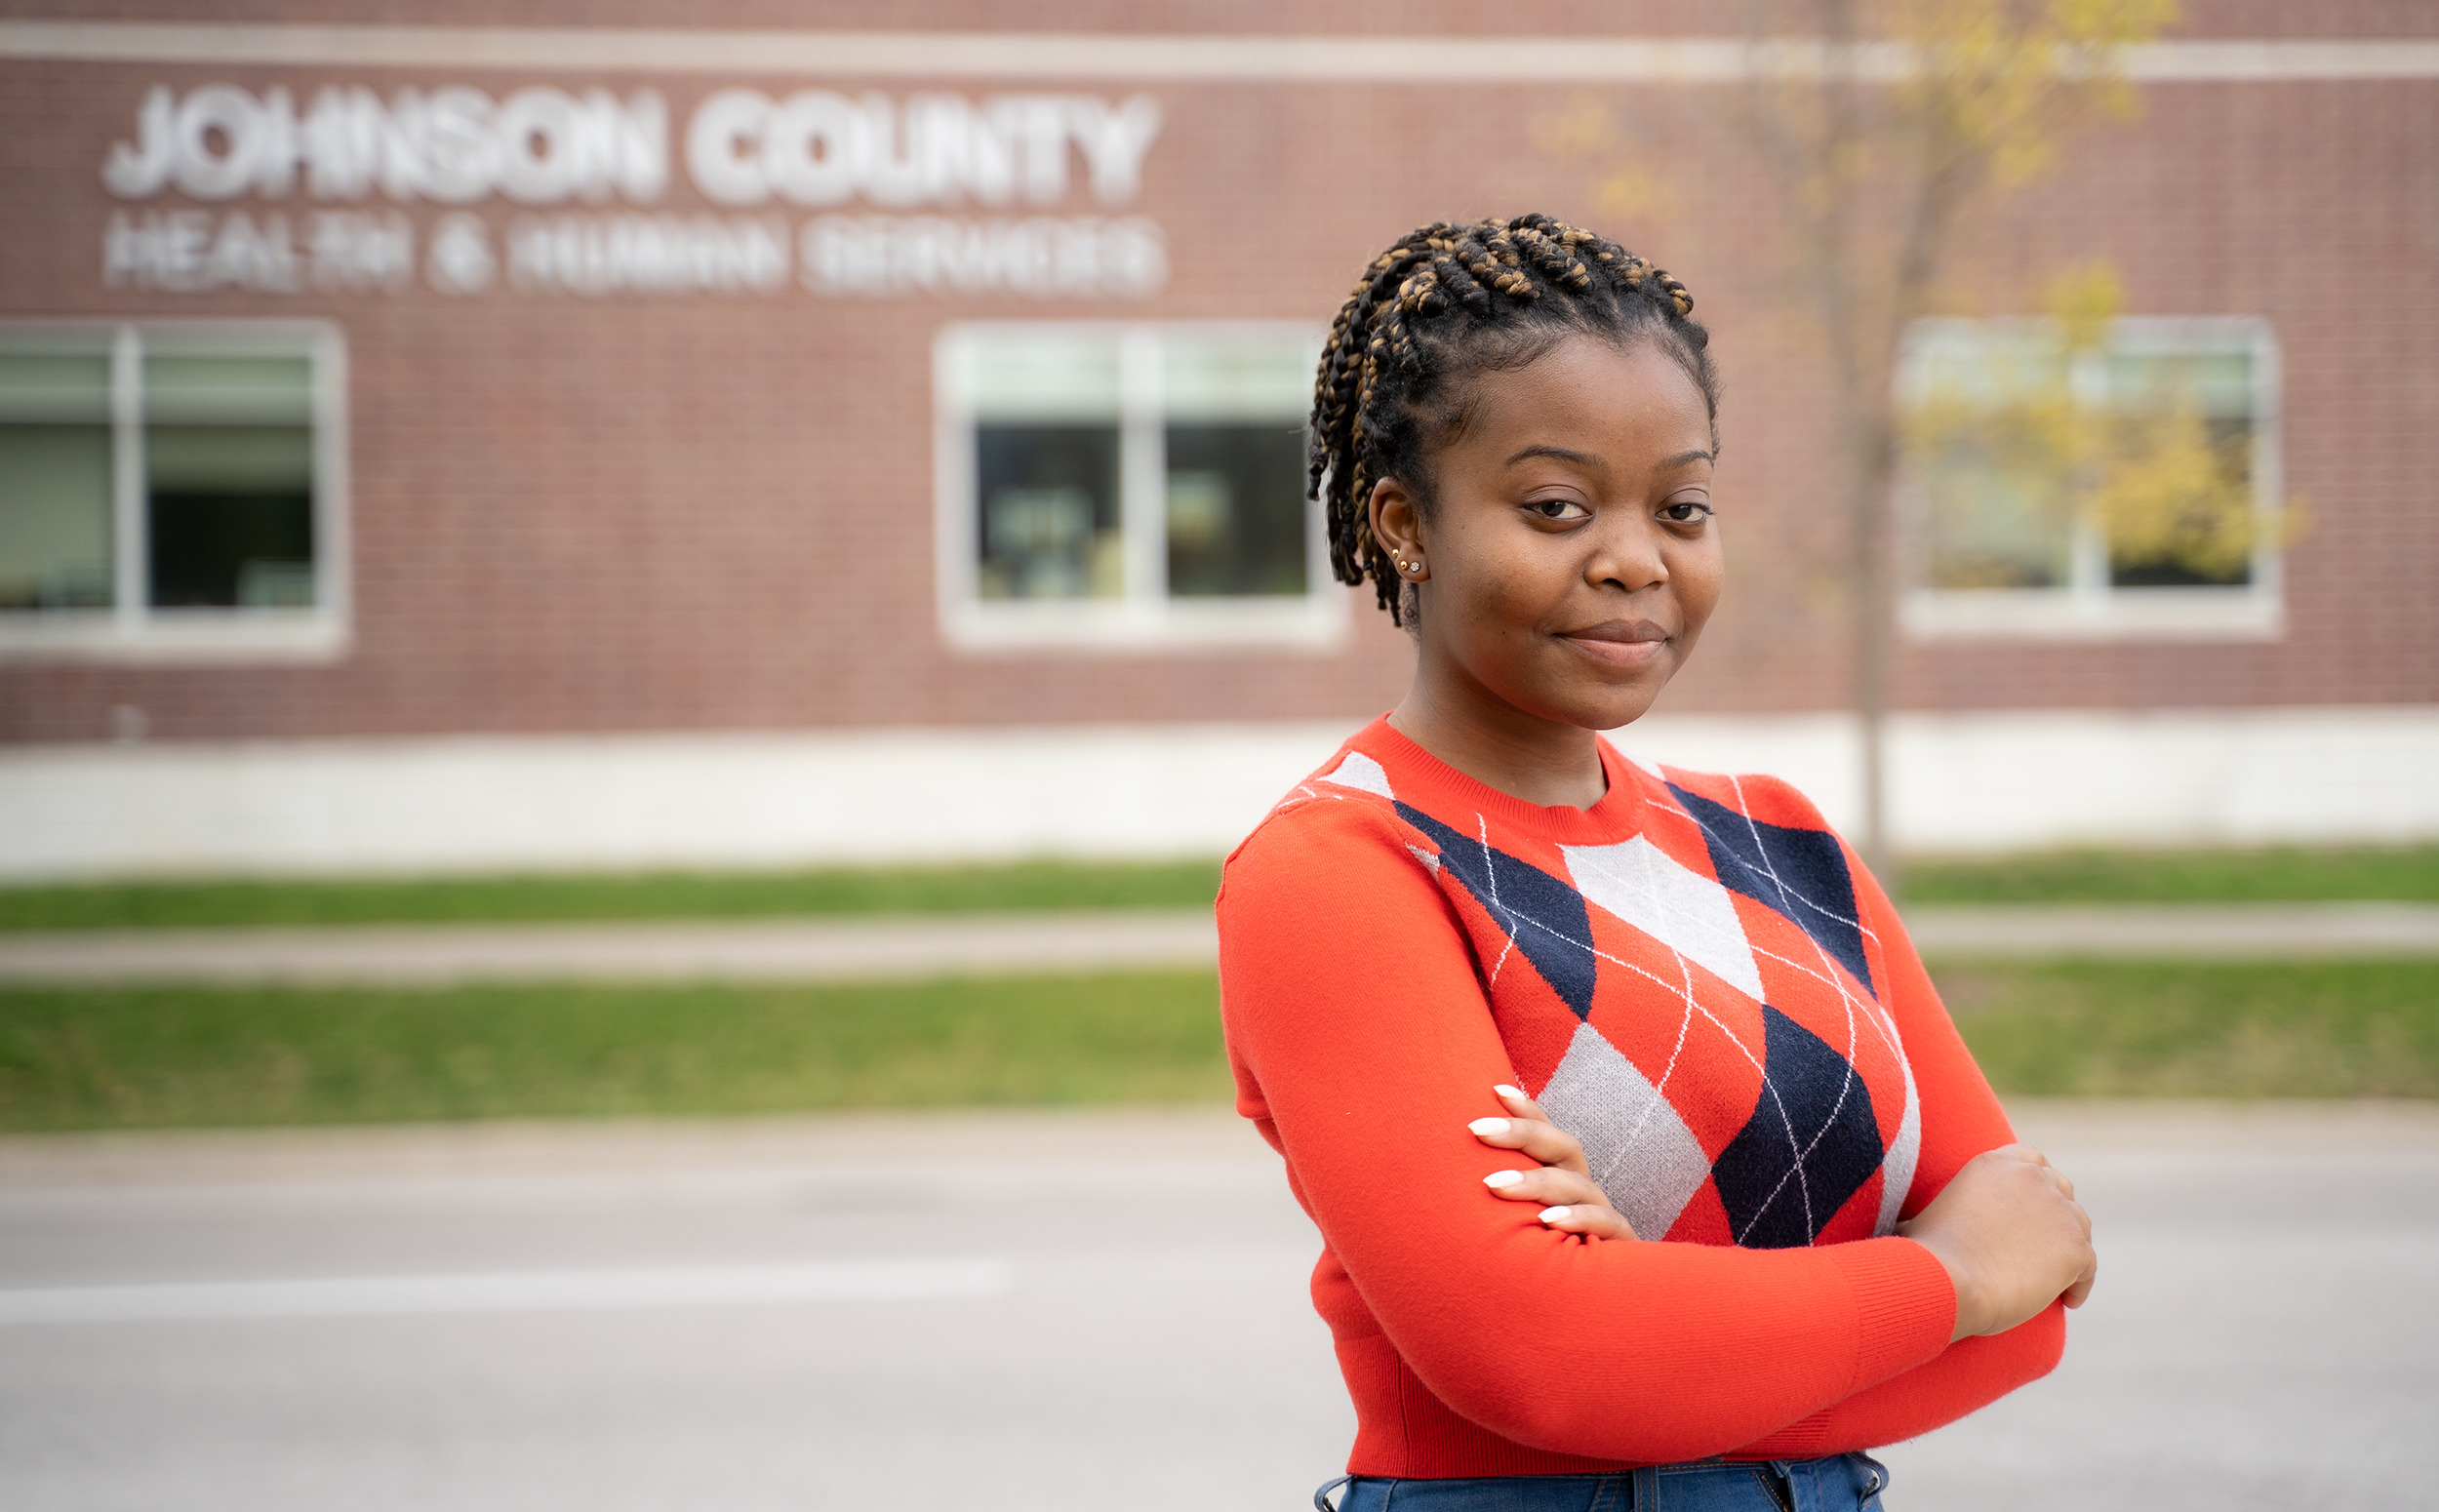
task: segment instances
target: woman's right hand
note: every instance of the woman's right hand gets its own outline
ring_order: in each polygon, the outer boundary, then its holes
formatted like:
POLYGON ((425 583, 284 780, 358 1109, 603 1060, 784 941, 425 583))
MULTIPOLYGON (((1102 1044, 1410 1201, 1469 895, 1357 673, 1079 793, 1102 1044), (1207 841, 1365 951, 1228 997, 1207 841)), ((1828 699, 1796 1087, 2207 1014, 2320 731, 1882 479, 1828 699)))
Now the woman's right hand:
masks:
POLYGON ((1496 1171, 1484 1179, 1495 1195, 1509 1201, 1529 1201, 1543 1205, 1538 1218, 1547 1227, 1590 1240, 1636 1239, 1633 1229, 1590 1176, 1580 1142, 1551 1122, 1545 1112, 1522 1090, 1502 1084, 1493 1090, 1511 1116, 1475 1120, 1467 1127, 1482 1143, 1512 1151, 1539 1163, 1537 1171, 1496 1171))
POLYGON ((2089 1215, 2073 1199, 2073 1184, 2033 1146, 2015 1144, 1990 1150, 1969 1161, 1932 1203, 1913 1218, 1898 1225, 1897 1233, 1928 1248, 1948 1271, 1957 1294, 1957 1315, 1952 1340, 2003 1333, 2032 1318, 2062 1296, 2068 1308, 2082 1306, 2097 1275, 2089 1215))

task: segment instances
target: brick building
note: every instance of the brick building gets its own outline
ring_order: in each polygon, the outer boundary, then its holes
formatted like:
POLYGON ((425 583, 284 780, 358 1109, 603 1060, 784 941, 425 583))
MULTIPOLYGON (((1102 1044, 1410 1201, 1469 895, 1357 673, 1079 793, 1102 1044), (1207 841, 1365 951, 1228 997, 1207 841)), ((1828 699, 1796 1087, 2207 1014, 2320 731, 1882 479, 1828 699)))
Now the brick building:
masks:
MULTIPOLYGON (((1827 365, 1788 309, 1767 179, 1732 122, 1743 65, 1698 6, 1427 7, 1390 36, 1373 10, 1341 4, 1169 7, 829 4, 420 6, 411 26, 352 0, 222 4, 219 20, 54 0, 0 21, 0 874, 738 862, 1026 852, 1214 850, 1406 678, 1405 641, 1327 575, 1297 483, 1298 424, 1318 334, 1366 257, 1415 222, 1538 208, 1607 229, 1691 285, 1728 378, 1721 489, 1731 594, 1692 668, 1633 741, 1663 758, 1782 770, 1851 813, 1843 525, 1823 497, 1827 365)), ((2267 508, 2300 496, 2309 527, 2232 563, 2149 562, 1960 481, 1962 511, 1914 510, 1899 682, 1897 822, 1914 846, 2429 836, 2439 824, 2439 522, 2424 482, 2439 469, 2439 28, 2417 6, 2351 0, 2311 10, 2196 2, 2176 37, 2134 58, 2141 114, 2076 139, 2059 170, 1986 216, 1955 285, 1963 319, 1924 333, 1924 361, 1987 365, 2058 269, 2105 258, 2126 293, 2096 393, 2177 389, 2267 508)))

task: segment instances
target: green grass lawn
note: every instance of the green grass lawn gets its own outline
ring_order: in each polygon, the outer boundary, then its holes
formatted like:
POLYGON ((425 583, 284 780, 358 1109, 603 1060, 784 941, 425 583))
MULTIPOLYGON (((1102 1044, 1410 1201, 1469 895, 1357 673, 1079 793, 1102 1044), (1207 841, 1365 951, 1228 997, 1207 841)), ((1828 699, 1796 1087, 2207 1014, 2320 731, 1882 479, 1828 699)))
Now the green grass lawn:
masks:
POLYGON ((1220 865, 1217 858, 1142 863, 1040 860, 956 867, 838 868, 790 872, 588 874, 335 881, 137 882, 0 889, 0 930, 714 918, 836 914, 1122 907, 1209 907, 1217 894, 1220 865))
POLYGON ((437 990, 13 989, 0 992, 0 1128, 12 1131, 599 1116, 760 1114, 850 1108, 1222 1100, 1228 1094, 1214 978, 1207 971, 1082 977, 820 987, 471 987, 437 990))
POLYGON ((2228 964, 2089 962, 1978 964, 1934 962, 1934 975, 1973 1051, 2001 1094, 2043 1095, 2262 1097, 2439 1097, 2439 962, 2407 960, 2228 964))
POLYGON ((2390 899, 2439 901, 2439 847, 2391 848, 2223 850, 2175 852, 2059 851, 1976 858, 1921 858, 1908 861, 1902 871, 1904 899, 1917 903, 1979 903, 2116 901, 2181 902, 2390 899))
MULTIPOLYGON (((470 987, 442 990, 15 989, 0 991, 0 1129, 16 1131, 630 1115, 707 1115, 960 1105, 1220 1101, 1229 1095, 1212 975, 1189 973, 824 987, 470 987)), ((1939 963, 1934 969, 1975 1052, 2003 1094, 2048 1095, 2439 1097, 2439 961, 2206 965, 1939 963)))
MULTIPOLYGON (((387 880, 148 882, 0 888, 0 930, 754 917, 1017 909, 1207 906, 1217 893, 1220 867, 1213 858, 1152 863, 1052 861, 947 867, 846 868, 762 873, 580 874, 387 880)), ((1913 902, 2208 901, 2379 898, 2439 900, 2439 847, 2395 849, 2177 852, 2065 852, 1909 862, 1904 871, 1905 895, 1913 902)))

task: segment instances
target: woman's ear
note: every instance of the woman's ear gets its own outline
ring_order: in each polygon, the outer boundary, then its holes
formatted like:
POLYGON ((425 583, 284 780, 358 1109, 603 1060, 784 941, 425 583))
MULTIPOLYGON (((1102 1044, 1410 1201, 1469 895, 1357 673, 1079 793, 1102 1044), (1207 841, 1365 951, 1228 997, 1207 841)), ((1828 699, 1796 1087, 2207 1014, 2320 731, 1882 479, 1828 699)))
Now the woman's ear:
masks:
POLYGON ((1373 537, 1393 562, 1396 576, 1405 582, 1420 582, 1427 577, 1427 565, 1421 532, 1421 514, 1416 497, 1395 478, 1382 478, 1374 485, 1367 504, 1373 537))

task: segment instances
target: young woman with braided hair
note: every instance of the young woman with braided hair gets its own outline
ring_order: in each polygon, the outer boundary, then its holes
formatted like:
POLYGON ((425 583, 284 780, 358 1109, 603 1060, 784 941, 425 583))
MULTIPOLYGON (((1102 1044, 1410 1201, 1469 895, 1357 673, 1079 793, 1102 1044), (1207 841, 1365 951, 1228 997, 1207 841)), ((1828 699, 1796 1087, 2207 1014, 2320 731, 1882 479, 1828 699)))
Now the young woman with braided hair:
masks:
POLYGON ((2050 1370, 2095 1272, 2087 1220, 2064 1177, 2014 1137, 1879 887, 1799 793, 1769 777, 1712 776, 1628 761, 1599 736, 1641 716, 1691 651, 1721 591, 1716 375, 1684 285, 1597 234, 1536 216, 1416 230, 1376 259, 1338 316, 1320 366, 1311 423, 1311 474, 1341 580, 1371 583, 1419 650, 1410 693, 1286 798, 1229 859, 1220 902, 1223 1012, 1242 1110, 1276 1147, 1327 1244, 1312 1282, 1358 1413, 1343 1509, 1526 1512, 1873 1507, 1885 1473, 1862 1452, 1946 1423, 2050 1370))

